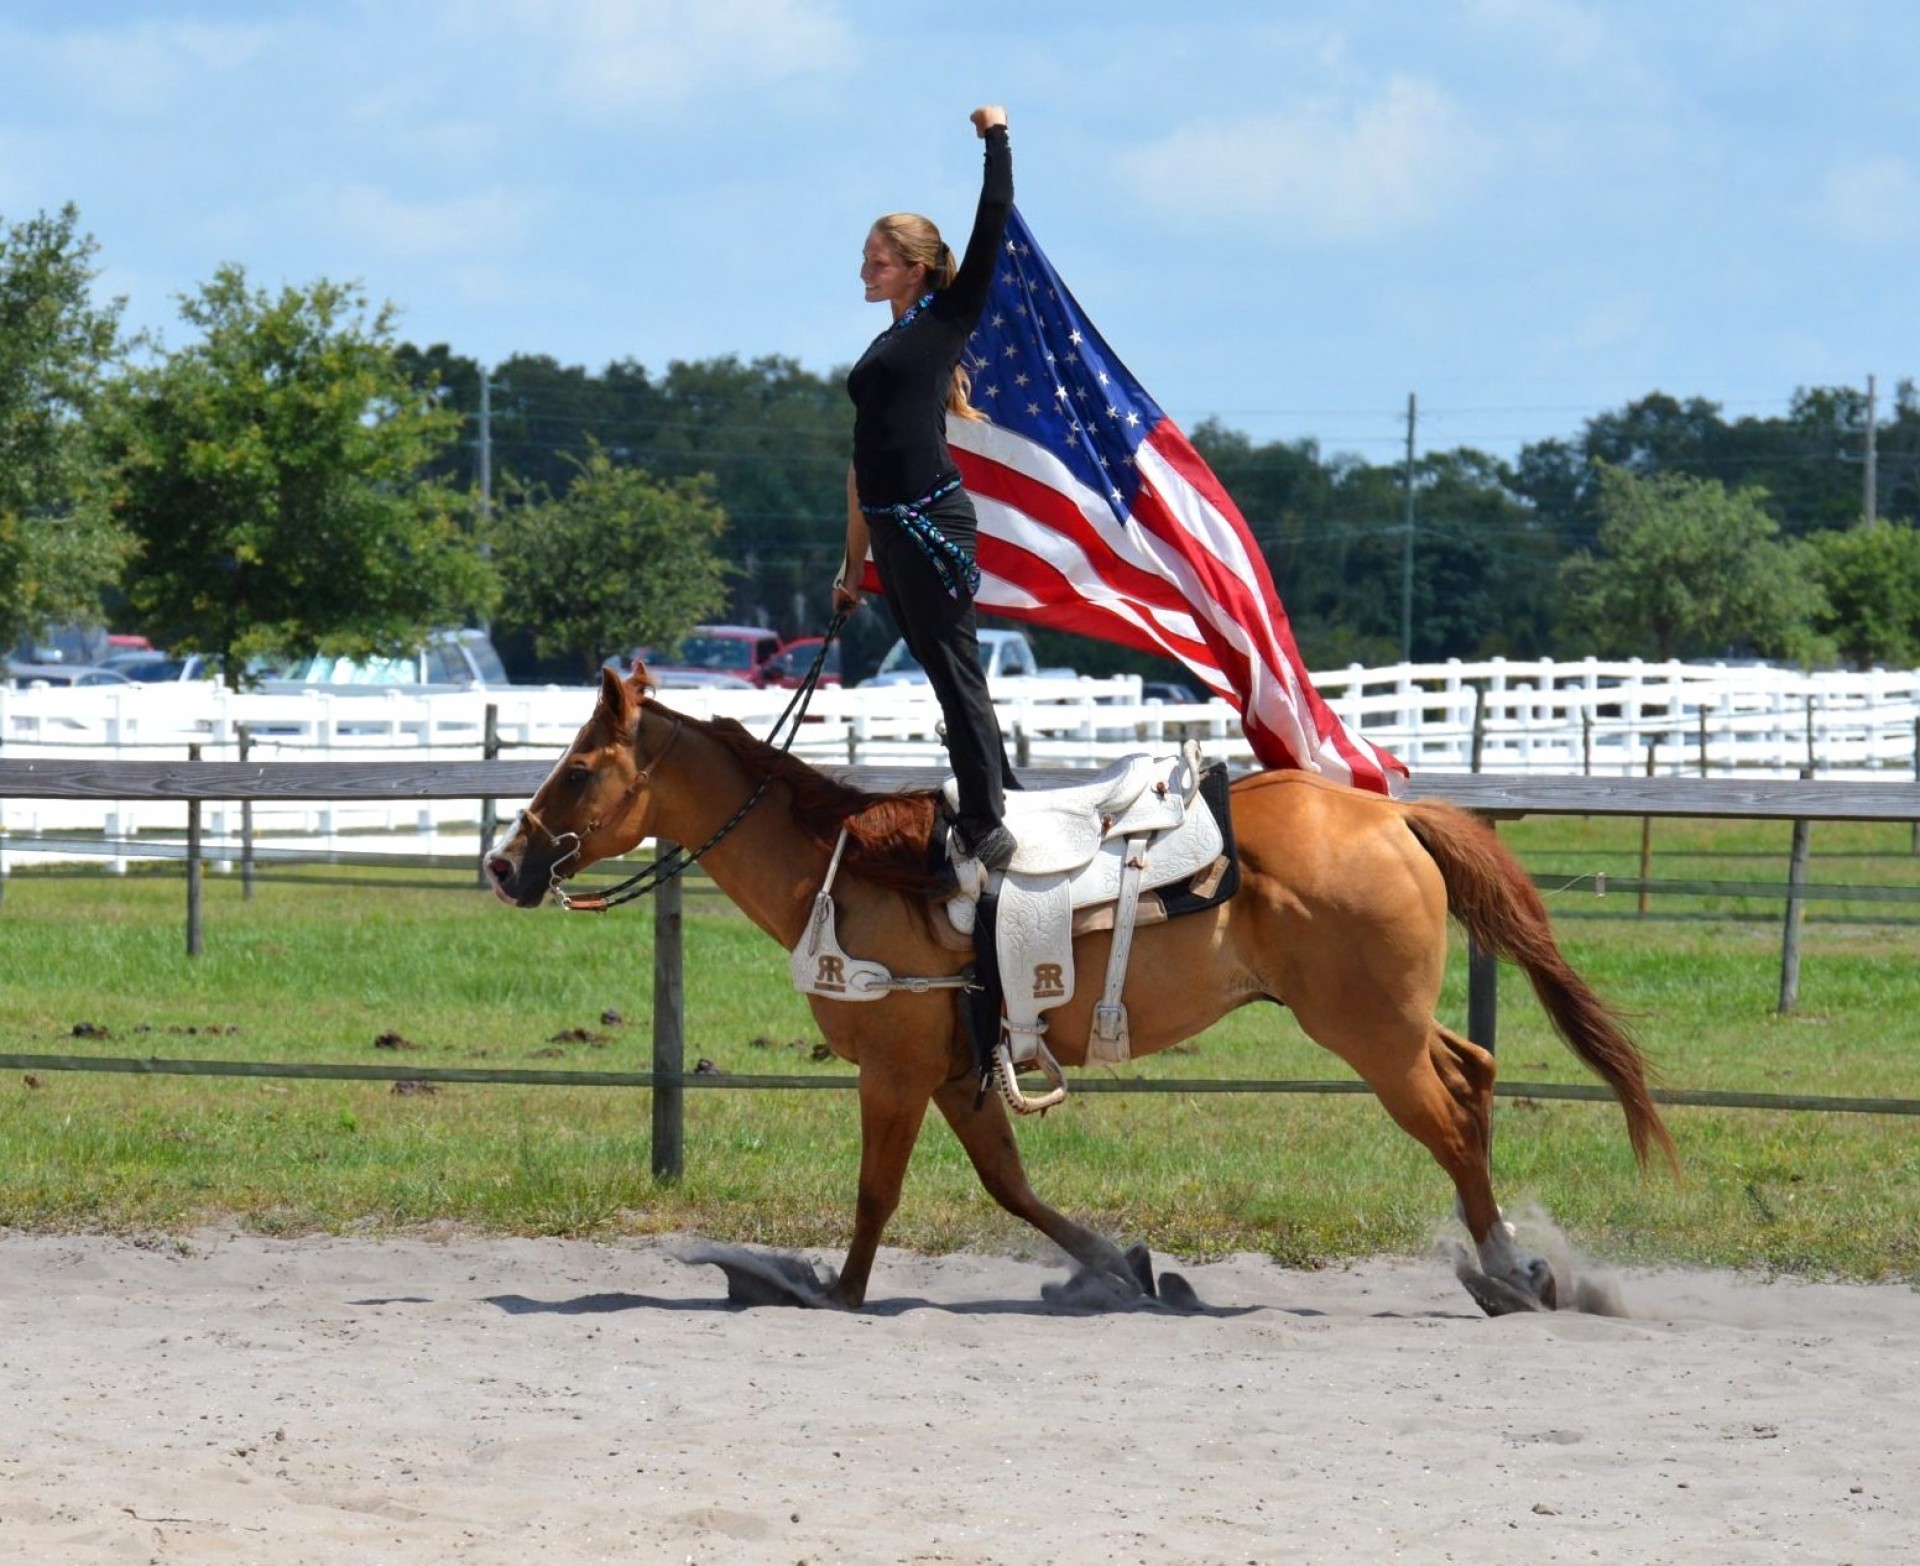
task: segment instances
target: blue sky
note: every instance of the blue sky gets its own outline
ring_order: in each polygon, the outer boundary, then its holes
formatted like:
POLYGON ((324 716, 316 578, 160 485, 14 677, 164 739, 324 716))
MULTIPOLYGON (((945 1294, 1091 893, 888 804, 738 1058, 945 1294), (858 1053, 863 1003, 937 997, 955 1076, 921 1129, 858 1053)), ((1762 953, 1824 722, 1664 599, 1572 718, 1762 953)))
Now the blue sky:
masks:
POLYGON ((1729 415, 1782 413, 1797 386, 1920 377, 1920 7, 1911 0, 1522 0, 1056 4, 986 0, 934 8, 837 0, 15 0, 0 11, 0 219, 74 202, 101 247, 102 290, 127 297, 127 322, 183 341, 175 300, 232 260, 263 286, 349 278, 398 308, 400 335, 493 362, 523 351, 584 365, 783 353, 820 372, 850 361, 883 321, 860 297, 856 266, 867 223, 884 210, 921 209, 963 239, 979 177, 969 109, 992 100, 1010 109, 1020 208, 1089 314, 1152 394, 1185 426, 1213 415, 1261 440, 1306 438, 1383 463, 1401 448, 1407 393, 1419 394, 1422 448, 1473 445, 1505 455, 1654 389, 1721 402, 1729 415))

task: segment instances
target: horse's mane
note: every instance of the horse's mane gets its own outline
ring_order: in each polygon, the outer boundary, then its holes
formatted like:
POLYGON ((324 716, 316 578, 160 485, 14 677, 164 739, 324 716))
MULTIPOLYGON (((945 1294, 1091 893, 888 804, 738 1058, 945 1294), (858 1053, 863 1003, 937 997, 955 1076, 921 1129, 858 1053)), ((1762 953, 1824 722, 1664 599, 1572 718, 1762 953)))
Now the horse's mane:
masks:
POLYGON ((937 812, 936 791, 918 790, 887 794, 870 793, 842 783, 753 735, 735 719, 683 720, 701 729, 736 757, 749 772, 787 784, 792 796, 792 818, 802 831, 825 847, 832 848, 844 824, 849 842, 842 863, 845 870, 882 885, 922 894, 932 891, 938 879, 927 858, 937 812))

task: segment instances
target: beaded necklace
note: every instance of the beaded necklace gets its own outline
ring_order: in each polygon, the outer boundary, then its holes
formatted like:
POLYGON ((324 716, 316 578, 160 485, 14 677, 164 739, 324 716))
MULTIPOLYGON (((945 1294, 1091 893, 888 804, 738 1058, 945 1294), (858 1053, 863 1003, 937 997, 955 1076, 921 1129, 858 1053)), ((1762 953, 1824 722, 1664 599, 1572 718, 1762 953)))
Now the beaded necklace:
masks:
POLYGON ((909 325, 919 314, 933 302, 935 295, 934 291, 929 291, 917 300, 897 319, 875 338, 872 346, 876 345, 886 337, 900 331, 909 325))

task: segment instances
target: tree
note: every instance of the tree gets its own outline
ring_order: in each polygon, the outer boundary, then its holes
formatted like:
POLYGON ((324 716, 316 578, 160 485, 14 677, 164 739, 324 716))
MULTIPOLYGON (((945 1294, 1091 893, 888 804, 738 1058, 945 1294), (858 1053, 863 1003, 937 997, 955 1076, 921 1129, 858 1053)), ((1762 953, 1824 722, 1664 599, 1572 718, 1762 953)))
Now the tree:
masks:
POLYGON ((1644 476, 1604 463, 1598 469, 1599 553, 1578 552, 1561 565, 1568 592, 1567 624, 1599 653, 1670 658, 1719 656, 1745 648, 1766 656, 1804 657, 1814 649, 1813 621, 1827 609, 1804 544, 1780 542, 1778 525, 1764 508, 1764 494, 1751 488, 1729 493, 1721 483, 1671 474, 1644 476))
POLYGON ((129 601, 154 628, 181 647, 220 655, 234 684, 248 656, 398 653, 419 645, 431 630, 484 613, 495 591, 493 574, 465 524, 465 498, 422 474, 458 433, 459 416, 410 383, 395 360, 388 309, 369 317, 358 289, 324 280, 274 296, 248 288, 241 268, 227 267, 182 306, 182 316, 201 333, 198 343, 130 372, 108 401, 104 432, 112 463, 111 511, 139 541, 124 584, 129 601))
POLYGON ((11 227, 0 224, 0 651, 55 620, 99 621, 102 589, 113 580, 127 546, 124 537, 82 502, 94 476, 86 420, 97 397, 105 368, 118 352, 119 302, 97 307, 92 302, 94 240, 77 232, 77 212, 69 205, 56 216, 41 215, 11 227))
POLYGON ((1817 624, 1831 637, 1841 656, 1858 668, 1881 665, 1906 669, 1920 662, 1920 533, 1908 525, 1883 525, 1817 533, 1810 541, 1817 577, 1830 607, 1817 624))
MULTIPOLYGON (((495 474, 532 492, 564 493, 593 445, 605 451, 617 465, 640 466, 661 480, 707 474, 729 523, 724 549, 740 570, 730 581, 732 619, 764 619, 794 631, 821 629, 844 543, 845 485, 852 413, 839 375, 818 376, 789 359, 771 356, 745 363, 732 356, 693 362, 673 361, 658 378, 631 359, 615 361, 596 374, 540 354, 515 354, 492 369, 492 428, 495 474)), ((436 379, 450 406, 475 419, 480 367, 443 346, 402 349, 406 363, 423 386, 436 379)), ((455 457, 470 474, 469 446, 455 457)))
POLYGON ((503 508, 495 525, 496 553, 505 589, 503 618, 532 630, 535 647, 542 656, 579 655, 584 673, 591 679, 605 656, 624 652, 639 644, 667 644, 719 610, 726 601, 728 567, 716 547, 727 522, 704 475, 659 481, 640 468, 617 465, 603 448, 591 444, 563 498, 555 500, 535 493, 503 508))

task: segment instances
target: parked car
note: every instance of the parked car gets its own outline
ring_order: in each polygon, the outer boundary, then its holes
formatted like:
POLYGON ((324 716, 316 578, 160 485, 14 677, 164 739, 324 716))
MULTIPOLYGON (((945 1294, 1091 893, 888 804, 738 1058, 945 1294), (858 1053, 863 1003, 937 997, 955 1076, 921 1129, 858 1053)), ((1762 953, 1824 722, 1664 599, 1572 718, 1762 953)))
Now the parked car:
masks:
POLYGON ((402 687, 459 688, 506 686, 511 683, 487 632, 476 628, 451 628, 434 633, 427 643, 408 655, 359 657, 316 655, 266 673, 262 683, 268 691, 286 692, 315 687, 362 689, 402 687))
MULTIPOLYGON (((793 690, 801 685, 819 653, 824 637, 809 636, 795 639, 783 645, 779 651, 762 666, 762 685, 793 690)), ((842 684, 841 643, 837 640, 830 645, 818 683, 823 686, 836 686, 842 684)))
POLYGON ((38 685, 52 687, 79 687, 130 686, 133 682, 117 671, 92 665, 56 663, 51 664, 11 662, 6 667, 6 681, 16 688, 25 689, 38 685))
POLYGON ((660 648, 640 647, 606 660, 606 666, 625 674, 637 659, 645 664, 650 678, 663 687, 746 685, 757 688, 765 683, 765 665, 779 653, 782 644, 777 634, 763 627, 727 625, 699 625, 673 645, 660 648))
POLYGON ((37 635, 22 636, 10 652, 10 660, 18 664, 97 666, 103 663, 110 649, 110 640, 103 626, 69 624, 43 627, 37 635))
POLYGON ((1142 702, 1159 702, 1169 705, 1197 705, 1203 700, 1190 686, 1182 682, 1166 680, 1145 680, 1142 684, 1142 702))
POLYGON ((127 680, 138 683, 167 683, 218 679, 218 660, 210 655, 195 653, 168 655, 149 651, 137 657, 114 658, 108 666, 123 675, 127 680))
MULTIPOLYGON (((977 634, 982 667, 991 683, 1009 679, 1038 678, 1070 680, 1076 678, 1074 670, 1062 668, 1040 668, 1028 638, 1020 630, 1001 628, 981 628, 977 634)), ((868 686, 928 684, 928 676, 903 639, 897 641, 882 660, 874 675, 863 683, 868 686)))

